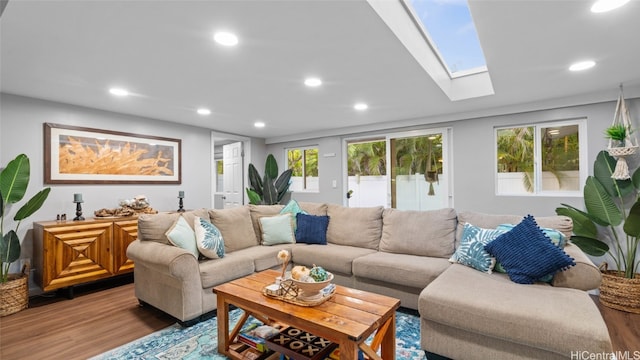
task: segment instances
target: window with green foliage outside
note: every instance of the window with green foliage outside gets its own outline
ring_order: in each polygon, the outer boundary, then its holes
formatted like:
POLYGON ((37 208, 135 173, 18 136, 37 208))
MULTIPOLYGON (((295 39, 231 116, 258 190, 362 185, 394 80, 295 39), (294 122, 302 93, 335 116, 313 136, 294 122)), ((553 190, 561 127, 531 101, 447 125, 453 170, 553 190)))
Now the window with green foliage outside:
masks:
POLYGON ((288 168, 293 170, 291 180, 290 190, 295 191, 319 191, 318 151, 318 147, 304 147, 302 148, 297 148, 287 149, 287 164, 288 168))
POLYGON ((583 174, 585 157, 581 153, 581 141, 584 130, 580 131, 586 126, 586 120, 575 120, 516 127, 497 128, 495 133, 496 139, 496 192, 500 195, 537 194, 569 192, 580 193, 581 185, 586 179, 583 174))

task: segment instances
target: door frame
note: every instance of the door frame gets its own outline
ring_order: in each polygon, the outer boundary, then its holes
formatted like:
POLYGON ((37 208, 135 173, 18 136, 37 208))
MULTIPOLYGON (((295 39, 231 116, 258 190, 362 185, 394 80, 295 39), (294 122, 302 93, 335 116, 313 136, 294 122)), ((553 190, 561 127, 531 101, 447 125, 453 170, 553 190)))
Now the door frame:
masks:
MULTIPOLYGON (((251 162, 251 138, 217 131, 211 131, 211 136, 210 161, 212 170, 212 174, 210 174, 211 198, 210 199, 210 208, 214 209, 214 203, 216 192, 216 184, 214 180, 213 171, 217 171, 214 167, 215 161, 215 150, 216 142, 228 141, 237 142, 242 142, 243 152, 243 183, 242 188, 245 188, 248 183, 248 176, 247 171, 244 171, 244 167, 251 162)), ((243 198, 242 203, 247 204, 247 199, 243 192, 243 198)))

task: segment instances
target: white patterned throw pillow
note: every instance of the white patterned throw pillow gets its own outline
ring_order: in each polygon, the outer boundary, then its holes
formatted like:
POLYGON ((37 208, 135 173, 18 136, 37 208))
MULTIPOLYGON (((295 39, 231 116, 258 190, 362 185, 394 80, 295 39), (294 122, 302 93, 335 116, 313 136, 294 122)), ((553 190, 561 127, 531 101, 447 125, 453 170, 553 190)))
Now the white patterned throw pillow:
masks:
POLYGON ((212 259, 223 258, 225 254, 224 242, 221 234, 217 227, 208 221, 199 217, 195 217, 194 225, 197 247, 201 254, 212 259))

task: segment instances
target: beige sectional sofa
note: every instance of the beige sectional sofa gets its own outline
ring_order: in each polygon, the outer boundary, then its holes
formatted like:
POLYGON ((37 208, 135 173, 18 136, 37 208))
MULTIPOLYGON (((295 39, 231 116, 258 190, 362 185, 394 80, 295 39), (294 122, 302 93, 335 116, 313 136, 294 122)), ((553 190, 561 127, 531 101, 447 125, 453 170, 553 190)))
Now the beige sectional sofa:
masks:
MULTIPOLYGON (((178 214, 145 215, 139 218, 138 239, 129 246, 127 254, 135 263, 135 292, 140 301, 158 308, 187 324, 199 320, 216 309, 216 298, 212 290, 214 286, 252 273, 279 266, 276 256, 281 249, 290 250, 293 264, 321 266, 334 274, 334 283, 399 298, 403 307, 419 310, 421 318, 421 345, 426 351, 455 359, 518 358, 545 359, 571 357, 571 351, 610 352, 611 346, 606 326, 595 304, 585 290, 597 288, 600 281, 600 272, 576 246, 569 244, 563 249, 576 261, 576 266, 557 274, 551 284, 524 285, 513 283, 506 274, 487 274, 460 264, 451 264, 448 260, 457 248, 465 222, 489 228, 506 223, 517 224, 523 217, 489 215, 445 209, 430 211, 404 211, 379 207, 367 208, 349 208, 338 205, 300 202, 300 207, 308 214, 329 216, 325 245, 292 243, 269 246, 261 245, 262 233, 258 218, 280 214, 282 206, 246 206, 224 210, 204 209, 178 214), (225 256, 220 259, 198 259, 188 251, 170 244, 165 234, 180 215, 191 224, 196 216, 209 219, 220 231, 224 240, 225 256)), ((555 217, 537 217, 539 226, 557 229, 570 236, 572 227, 570 218, 555 217)))

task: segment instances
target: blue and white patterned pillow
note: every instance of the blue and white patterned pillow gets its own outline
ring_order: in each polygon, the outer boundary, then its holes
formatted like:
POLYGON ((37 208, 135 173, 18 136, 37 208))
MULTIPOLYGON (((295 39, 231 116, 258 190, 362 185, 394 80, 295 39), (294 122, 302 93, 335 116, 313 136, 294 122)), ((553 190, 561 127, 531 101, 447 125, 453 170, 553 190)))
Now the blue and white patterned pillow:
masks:
POLYGON ((484 248, 484 246, 509 230, 489 229, 482 228, 466 223, 464 227, 460 244, 456 251, 451 257, 449 261, 453 263, 459 263, 473 268, 480 271, 491 274, 496 261, 494 257, 489 254, 484 248))
POLYGON ((222 236, 217 227, 208 221, 199 217, 195 217, 194 225, 197 247, 201 254, 212 259, 223 258, 225 254, 224 241, 222 236))

